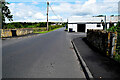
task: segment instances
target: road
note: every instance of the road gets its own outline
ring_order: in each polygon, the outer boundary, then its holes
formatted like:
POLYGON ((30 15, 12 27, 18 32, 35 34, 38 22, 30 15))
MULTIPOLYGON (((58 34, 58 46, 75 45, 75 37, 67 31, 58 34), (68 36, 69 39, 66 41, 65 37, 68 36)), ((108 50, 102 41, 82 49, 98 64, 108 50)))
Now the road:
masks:
POLYGON ((26 38, 14 39, 8 39, 3 41, 3 48, 2 46, 3 58, 3 78, 85 78, 84 74, 80 65, 78 61, 74 51, 71 44, 70 39, 67 33, 67 32, 64 31, 64 28, 60 28, 62 29, 55 30, 55 31, 44 34, 42 34, 35 36, 26 38))
POLYGON ((82 39, 84 38, 81 37, 73 39, 74 44, 75 42, 76 47, 79 52, 80 56, 82 56, 82 57, 89 69, 94 78, 98 79, 101 78, 102 78, 102 80, 106 79, 109 80, 120 80, 120 64, 113 60, 109 58, 104 55, 101 55, 104 53, 99 52, 96 48, 92 47, 89 42, 88 42, 86 38, 82 39))

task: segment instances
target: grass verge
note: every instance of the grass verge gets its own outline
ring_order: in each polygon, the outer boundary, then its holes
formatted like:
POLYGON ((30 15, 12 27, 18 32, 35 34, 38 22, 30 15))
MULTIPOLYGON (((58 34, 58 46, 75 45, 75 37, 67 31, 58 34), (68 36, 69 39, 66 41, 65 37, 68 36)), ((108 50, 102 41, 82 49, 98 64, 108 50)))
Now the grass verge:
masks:
MULTIPOLYGON (((45 31, 35 32, 33 33, 38 33, 42 34, 46 33, 59 29, 59 28, 55 28, 55 29, 47 31, 45 31)), ((59 27, 61 28, 63 27, 59 27)))
POLYGON ((68 29, 63 30, 66 31, 68 31, 68 29))

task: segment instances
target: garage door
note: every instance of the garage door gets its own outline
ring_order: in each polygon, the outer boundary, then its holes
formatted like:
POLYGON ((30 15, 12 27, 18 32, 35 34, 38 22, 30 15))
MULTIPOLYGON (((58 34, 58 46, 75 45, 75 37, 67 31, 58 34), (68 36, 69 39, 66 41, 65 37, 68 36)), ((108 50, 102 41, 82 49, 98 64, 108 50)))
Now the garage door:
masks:
POLYGON ((77 31, 80 32, 85 32, 85 24, 78 24, 77 27, 77 31))

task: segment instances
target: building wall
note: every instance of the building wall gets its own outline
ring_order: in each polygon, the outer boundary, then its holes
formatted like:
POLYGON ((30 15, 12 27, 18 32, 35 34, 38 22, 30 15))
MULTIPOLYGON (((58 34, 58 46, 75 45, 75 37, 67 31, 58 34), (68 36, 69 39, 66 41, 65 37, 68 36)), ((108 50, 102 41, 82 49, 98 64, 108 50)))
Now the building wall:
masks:
POLYGON ((87 32, 87 29, 101 29, 99 30, 103 29, 102 23, 101 25, 100 23, 101 27, 97 27, 97 24, 86 24, 86 28, 85 32, 87 32))
MULTIPOLYGON (((86 24, 85 28, 85 32, 87 32, 87 29, 93 29, 102 30, 103 28, 102 23, 101 25, 100 23, 101 27, 97 27, 97 24, 86 24)), ((72 27, 73 31, 77 32, 77 24, 68 24, 68 32, 70 27, 71 29, 72 27)), ((107 24, 107 28, 108 30, 110 25, 108 24, 107 24)), ((114 23, 114 25, 117 25, 117 23, 114 23)))
MULTIPOLYGON (((85 28, 85 32, 87 32, 87 29, 103 29, 102 25, 101 23, 101 27, 97 27, 97 24, 86 24, 85 28)), ((77 32, 77 24, 68 24, 68 31, 69 33, 69 28, 72 28, 73 30, 73 31, 77 32)))
POLYGON ((114 26, 118 25, 116 24, 118 23, 114 23, 114 26))
POLYGON ((68 31, 69 33, 69 28, 72 28, 73 30, 73 31, 77 32, 77 24, 68 24, 68 31))
POLYGON ((109 29, 110 25, 108 23, 107 25, 107 29, 109 29))

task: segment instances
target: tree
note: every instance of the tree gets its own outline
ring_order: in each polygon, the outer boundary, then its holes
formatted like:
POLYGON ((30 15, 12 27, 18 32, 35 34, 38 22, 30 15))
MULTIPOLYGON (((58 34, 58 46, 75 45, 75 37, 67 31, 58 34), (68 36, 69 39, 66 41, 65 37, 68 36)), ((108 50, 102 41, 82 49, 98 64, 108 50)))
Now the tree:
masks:
POLYGON ((110 15, 110 17, 114 17, 114 15, 110 15))
POLYGON ((10 4, 8 2, 0 1, 1 5, 0 3, 2 10, 2 28, 5 28, 4 24, 5 26, 5 19, 6 17, 9 21, 13 21, 12 17, 13 19, 13 15, 11 15, 10 8, 9 10, 8 6, 5 5, 10 4))
POLYGON ((99 15, 96 17, 104 17, 104 15, 99 15))

